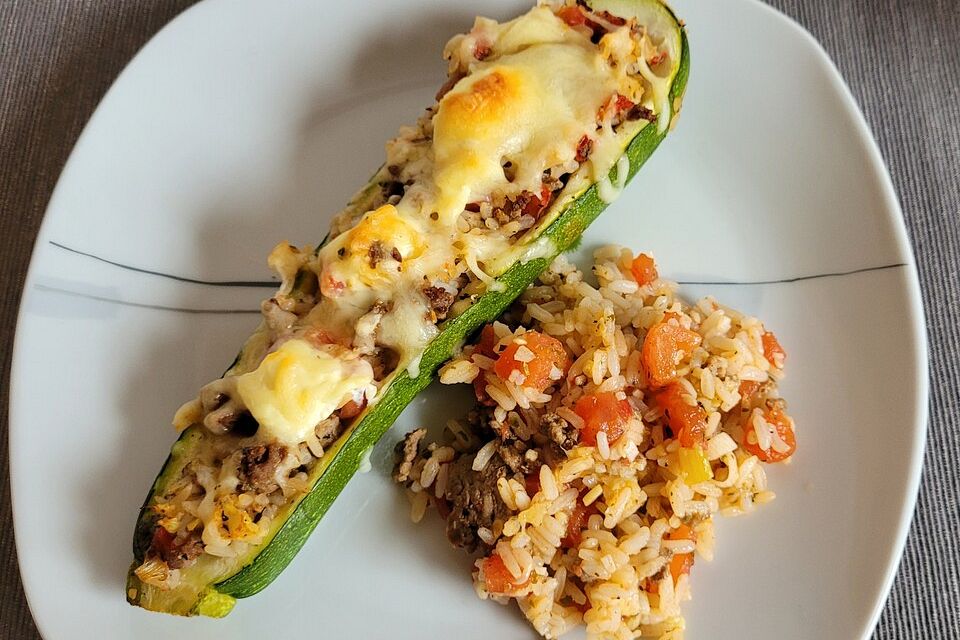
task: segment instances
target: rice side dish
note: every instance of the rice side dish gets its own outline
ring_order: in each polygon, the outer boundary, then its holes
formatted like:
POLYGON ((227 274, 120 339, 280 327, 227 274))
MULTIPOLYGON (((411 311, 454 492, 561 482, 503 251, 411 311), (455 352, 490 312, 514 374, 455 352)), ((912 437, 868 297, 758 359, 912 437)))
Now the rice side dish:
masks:
POLYGON ((406 487, 415 522, 432 506, 445 521, 449 541, 478 556, 472 576, 478 597, 506 604, 514 600, 537 633, 553 639, 582 624, 590 639, 682 638, 685 625, 680 604, 690 598, 689 574, 696 558, 713 559, 713 514, 745 514, 776 497, 767 484, 764 463, 788 461, 796 449, 795 428, 776 386, 784 374, 785 351, 760 320, 729 308, 707 296, 691 306, 676 295, 677 285, 660 278, 652 257, 612 245, 595 251, 594 285, 562 255, 499 321, 486 326, 473 343, 440 370, 443 384, 472 384, 478 401, 465 420, 447 423, 441 442, 426 443, 426 429, 411 431, 398 446, 394 479, 406 487))

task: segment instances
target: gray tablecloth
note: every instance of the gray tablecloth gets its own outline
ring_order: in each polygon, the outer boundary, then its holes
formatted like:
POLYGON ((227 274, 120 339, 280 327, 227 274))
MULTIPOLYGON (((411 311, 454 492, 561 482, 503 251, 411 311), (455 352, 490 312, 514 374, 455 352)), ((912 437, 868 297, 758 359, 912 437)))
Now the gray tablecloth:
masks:
MULTIPOLYGON (((960 4, 955 0, 772 0, 772 4, 798 20, 820 40, 837 63, 866 114, 891 171, 918 259, 930 338, 932 386, 930 430, 918 506, 900 570, 874 637, 879 638, 960 638, 960 501, 960 439, 957 428, 960 405, 960 281, 960 4)), ((0 402, 3 418, 0 446, 0 473, 4 478, 0 512, 0 638, 38 638, 19 581, 11 520, 6 436, 10 356, 19 296, 36 233, 55 182, 73 144, 103 93, 137 50, 171 18, 194 2, 190 0, 140 0, 136 2, 107 2, 95 0, 0 0, 0 291, 6 292, 0 299, 0 402)))

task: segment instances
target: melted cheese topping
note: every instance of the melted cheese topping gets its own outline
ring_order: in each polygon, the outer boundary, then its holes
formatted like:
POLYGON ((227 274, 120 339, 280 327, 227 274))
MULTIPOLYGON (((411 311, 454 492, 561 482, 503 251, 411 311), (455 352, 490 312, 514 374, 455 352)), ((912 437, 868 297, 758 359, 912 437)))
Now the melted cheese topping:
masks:
POLYGON ((598 106, 604 103, 618 88, 616 76, 589 39, 568 27, 545 8, 540 8, 506 25, 497 46, 506 50, 518 48, 518 52, 505 54, 489 63, 477 63, 473 72, 456 84, 440 103, 434 122, 435 181, 437 190, 437 209, 442 219, 453 220, 469 202, 485 199, 492 191, 511 183, 516 188, 539 194, 543 169, 572 161, 576 152, 575 143, 581 136, 594 131, 598 106), (515 174, 512 182, 505 177, 503 164, 512 162, 515 174), (531 38, 535 43, 519 48, 524 38, 531 38), (540 30, 545 23, 552 26, 540 30))
POLYGON ((237 390, 243 401, 260 425, 258 436, 294 444, 304 441, 315 426, 348 401, 359 397, 373 381, 373 370, 367 361, 349 357, 345 349, 323 350, 315 348, 303 340, 295 339, 286 342, 264 358, 255 371, 237 377, 237 390))

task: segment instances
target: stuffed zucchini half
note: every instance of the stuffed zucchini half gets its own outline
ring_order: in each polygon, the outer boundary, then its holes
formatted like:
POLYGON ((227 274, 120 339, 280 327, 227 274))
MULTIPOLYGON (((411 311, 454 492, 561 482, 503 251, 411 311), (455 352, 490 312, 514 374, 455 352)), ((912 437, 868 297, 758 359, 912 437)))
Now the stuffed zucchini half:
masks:
POLYGON ((223 616, 238 598, 250 596, 267 586, 291 560, 369 451, 410 401, 479 326, 496 318, 559 253, 569 248, 657 147, 678 114, 688 71, 687 40, 680 21, 658 0, 595 0, 580 3, 546 2, 505 24, 478 17, 470 33, 455 36, 444 49, 450 76, 422 118, 387 144, 387 162, 334 220, 327 240, 317 249, 279 244, 268 259, 282 280, 276 295, 262 303, 263 320, 223 377, 203 387, 173 418, 180 435, 146 499, 136 525, 126 596, 131 604, 172 614, 223 616))

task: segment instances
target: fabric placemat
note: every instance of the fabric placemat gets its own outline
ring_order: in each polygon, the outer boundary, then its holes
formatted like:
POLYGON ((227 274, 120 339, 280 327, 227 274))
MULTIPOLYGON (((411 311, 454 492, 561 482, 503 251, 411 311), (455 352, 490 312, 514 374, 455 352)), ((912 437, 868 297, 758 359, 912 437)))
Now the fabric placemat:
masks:
MULTIPOLYGON (((957 430, 960 411, 960 81, 960 7, 955 0, 774 0, 770 2, 809 29, 834 59, 866 115, 891 172, 918 260, 930 342, 931 414, 924 472, 915 516, 899 572, 873 638, 960 638, 960 437, 957 430)), ((0 292, 0 415, 0 474, 4 479, 0 507, 0 639, 39 638, 25 601, 17 568, 11 515, 6 432, 10 360, 19 298, 36 233, 59 173, 84 124, 110 84, 138 49, 169 20, 194 2, 190 0, 141 0, 137 2, 104 2, 96 0, 3 0, 0 4, 0 292)), ((862 535, 871 535, 867 522, 862 535)))

